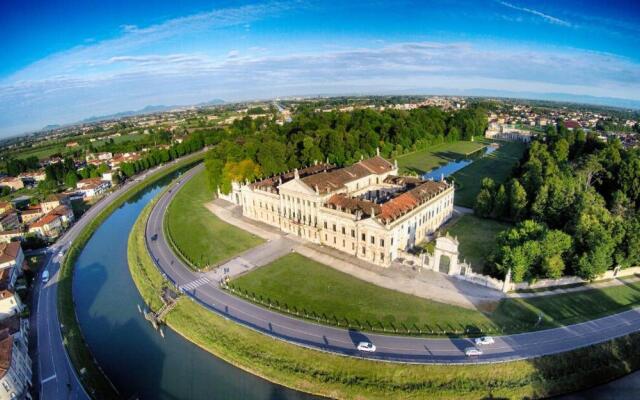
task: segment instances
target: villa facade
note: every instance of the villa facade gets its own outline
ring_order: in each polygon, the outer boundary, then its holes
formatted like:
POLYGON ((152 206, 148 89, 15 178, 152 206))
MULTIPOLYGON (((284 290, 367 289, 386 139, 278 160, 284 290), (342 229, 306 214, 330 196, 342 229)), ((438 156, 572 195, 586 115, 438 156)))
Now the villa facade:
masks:
POLYGON ((418 178, 399 176, 397 163, 391 163, 378 155, 343 168, 323 163, 285 173, 251 183, 233 183, 231 193, 225 194, 219 193, 219 197, 241 206, 243 215, 314 243, 328 246, 378 265, 387 266, 398 256, 399 251, 405 251, 419 243, 435 232, 453 214, 454 186, 446 181, 426 181, 418 178))

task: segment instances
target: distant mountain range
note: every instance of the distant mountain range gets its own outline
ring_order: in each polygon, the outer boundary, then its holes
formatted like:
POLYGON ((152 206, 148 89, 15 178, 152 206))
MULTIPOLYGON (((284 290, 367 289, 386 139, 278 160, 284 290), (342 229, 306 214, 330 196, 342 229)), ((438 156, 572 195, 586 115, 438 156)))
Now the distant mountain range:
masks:
POLYGON ((224 104, 226 102, 221 99, 211 99, 213 100, 193 105, 173 105, 169 106, 163 105, 149 105, 139 110, 129 111, 125 111, 107 115, 99 116, 94 116, 81 120, 80 123, 90 123, 119 118, 162 112, 192 106, 200 107, 224 104))

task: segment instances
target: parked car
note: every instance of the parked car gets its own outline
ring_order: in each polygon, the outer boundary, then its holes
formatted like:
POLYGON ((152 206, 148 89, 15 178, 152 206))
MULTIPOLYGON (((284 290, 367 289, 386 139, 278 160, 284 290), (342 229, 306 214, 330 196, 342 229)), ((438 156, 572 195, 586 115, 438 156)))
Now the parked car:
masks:
POLYGON ((48 270, 45 270, 42 274, 42 281, 43 283, 47 283, 49 279, 49 274, 48 270))
POLYGON ((494 339, 492 337, 488 336, 482 336, 484 337, 479 337, 475 339, 475 342, 476 346, 486 345, 490 345, 495 343, 494 339))
POLYGON ((465 354, 468 358, 469 357, 479 356, 483 354, 482 350, 476 347, 469 347, 465 349, 465 354))
POLYGON ((376 351, 376 347, 373 343, 367 342, 361 342, 357 345, 357 349, 360 351, 369 352, 374 352, 376 351))
POLYGON ((158 237, 158 234, 154 234, 151 238, 152 241, 156 241, 158 237))

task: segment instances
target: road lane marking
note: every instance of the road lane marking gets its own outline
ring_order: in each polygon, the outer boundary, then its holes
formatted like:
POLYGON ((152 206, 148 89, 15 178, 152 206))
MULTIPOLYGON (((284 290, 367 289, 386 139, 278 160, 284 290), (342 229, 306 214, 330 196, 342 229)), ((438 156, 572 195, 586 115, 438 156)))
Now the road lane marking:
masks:
POLYGON ((56 378, 56 374, 52 375, 45 379, 41 381, 41 384, 44 384, 56 378))

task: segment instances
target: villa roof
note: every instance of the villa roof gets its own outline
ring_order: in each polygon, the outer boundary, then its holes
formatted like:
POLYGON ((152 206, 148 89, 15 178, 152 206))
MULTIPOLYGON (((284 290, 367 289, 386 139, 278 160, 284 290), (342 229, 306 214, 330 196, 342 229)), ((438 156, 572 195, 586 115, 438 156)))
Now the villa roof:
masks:
POLYGON ((360 161, 350 166, 330 171, 326 171, 305 177, 301 179, 304 183, 313 189, 318 188, 319 193, 328 193, 343 188, 348 183, 372 174, 380 174, 394 170, 394 165, 380 156, 360 161))
POLYGON ((414 188, 393 198, 381 206, 382 210, 379 216, 380 219, 386 222, 390 222, 396 219, 417 207, 419 205, 427 201, 436 195, 440 193, 450 186, 445 182, 425 181, 425 182, 414 188))
POLYGON ((350 197, 346 194, 341 193, 334 195, 326 202, 325 206, 330 208, 340 210, 352 214, 361 213, 362 218, 373 217, 377 218, 384 223, 390 223, 397 219, 429 200, 451 186, 445 182, 423 181, 418 180, 418 183, 412 178, 405 191, 385 202, 381 204, 355 197, 350 197))
MULTIPOLYGON (((295 171, 289 171, 284 173, 275 175, 271 177, 254 182, 250 186, 255 189, 260 189, 270 191, 276 191, 279 185, 294 179, 295 175, 295 171)), ((303 178, 320 172, 332 170, 336 168, 335 165, 324 163, 320 163, 303 168, 298 171, 299 177, 303 178)))

